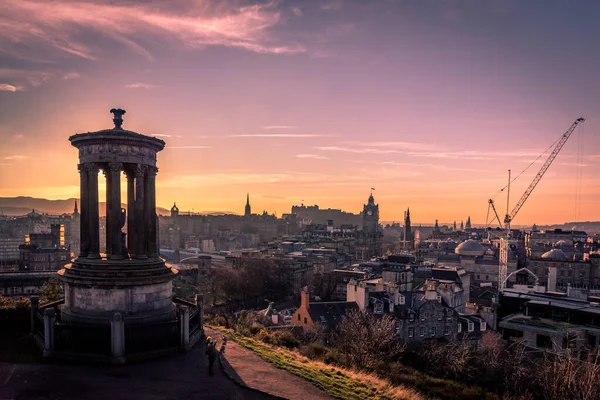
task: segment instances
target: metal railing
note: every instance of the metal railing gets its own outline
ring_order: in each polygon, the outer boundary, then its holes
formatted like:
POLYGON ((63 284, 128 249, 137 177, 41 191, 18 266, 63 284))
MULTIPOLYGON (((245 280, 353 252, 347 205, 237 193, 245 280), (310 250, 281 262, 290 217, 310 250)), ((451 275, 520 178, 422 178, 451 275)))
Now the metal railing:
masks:
POLYGON ((111 356, 111 325, 86 321, 66 321, 62 320, 56 322, 54 327, 55 331, 55 350, 60 351, 78 352, 85 353, 111 356))
POLYGON ((159 350, 162 350, 179 347, 180 345, 180 323, 179 318, 175 317, 167 320, 159 321, 148 323, 125 322, 125 354, 130 355, 159 350))

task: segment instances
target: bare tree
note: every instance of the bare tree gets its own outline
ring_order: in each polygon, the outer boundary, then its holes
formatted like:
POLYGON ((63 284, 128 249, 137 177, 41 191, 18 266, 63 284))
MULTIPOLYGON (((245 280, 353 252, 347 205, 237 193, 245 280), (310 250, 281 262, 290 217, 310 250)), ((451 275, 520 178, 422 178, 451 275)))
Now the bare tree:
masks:
POLYGON ((346 354, 350 365, 357 368, 372 370, 378 361, 385 360, 394 360, 404 351, 405 347, 397 338, 394 331, 395 323, 394 319, 390 315, 385 315, 381 317, 375 317, 371 312, 363 312, 359 310, 351 310, 346 315, 346 317, 339 327, 338 341, 338 345, 342 351, 346 354))

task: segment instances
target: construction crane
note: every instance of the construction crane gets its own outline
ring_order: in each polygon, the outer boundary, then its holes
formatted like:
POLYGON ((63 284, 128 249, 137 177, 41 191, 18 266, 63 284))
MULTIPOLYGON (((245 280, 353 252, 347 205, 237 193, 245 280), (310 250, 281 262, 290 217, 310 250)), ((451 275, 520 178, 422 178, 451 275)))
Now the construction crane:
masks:
MULTIPOLYGON (((554 160, 577 126, 585 121, 585 118, 581 117, 576 119, 567 131, 563 134, 539 171, 510 213, 509 212, 510 191, 511 177, 509 169, 509 174, 507 198, 507 208, 504 220, 504 225, 507 231, 507 234, 510 234, 510 225, 513 220, 529 197, 539 182, 554 160)), ((493 200, 489 198, 488 215, 491 207, 494 212, 495 217, 492 222, 497 219, 500 225, 500 219, 496 211, 493 200)))
MULTIPOLYGON (((560 151, 578 125, 585 122, 585 118, 581 117, 574 121, 570 127, 561 137, 533 180, 528 187, 510 213, 509 212, 510 191, 511 179, 511 171, 509 170, 507 198, 507 206, 504 221, 506 232, 506 239, 501 239, 500 246, 498 289, 502 292, 505 288, 508 280, 512 275, 523 270, 534 276, 537 276, 525 268, 508 275, 508 261, 510 249, 510 225, 513 220, 529 197, 560 151)), ((493 209, 499 223, 499 219, 494 206, 493 200, 489 199, 488 216, 489 214, 489 207, 493 209)), ((536 278, 536 284, 540 281, 536 278)))
POLYGON ((489 199, 488 202, 488 210, 486 218, 486 228, 488 228, 490 224, 497 220, 500 228, 502 228, 502 223, 498 214, 495 207, 493 199, 489 199), (494 216, 494 218, 490 221, 489 219, 490 209, 493 210, 494 216))
POLYGON ((581 117, 576 119, 567 131, 562 136, 556 145, 554 149, 540 169, 539 171, 510 213, 508 213, 508 206, 510 198, 510 171, 509 174, 509 182, 507 200, 507 212, 504 219, 505 226, 508 232, 510 232, 510 225, 512 221, 529 197, 539 182, 554 160, 577 126, 579 124, 585 122, 585 118, 581 117))

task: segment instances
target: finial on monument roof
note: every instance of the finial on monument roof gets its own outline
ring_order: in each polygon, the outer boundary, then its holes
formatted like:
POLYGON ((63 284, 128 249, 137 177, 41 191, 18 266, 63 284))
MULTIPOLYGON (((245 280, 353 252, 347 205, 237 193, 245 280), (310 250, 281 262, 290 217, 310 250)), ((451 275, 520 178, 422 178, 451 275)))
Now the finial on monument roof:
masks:
POLYGON ((121 128, 123 121, 123 115, 127 112, 125 111, 126 110, 113 108, 109 111, 113 114, 113 122, 115 126, 114 130, 115 129, 123 129, 121 128))

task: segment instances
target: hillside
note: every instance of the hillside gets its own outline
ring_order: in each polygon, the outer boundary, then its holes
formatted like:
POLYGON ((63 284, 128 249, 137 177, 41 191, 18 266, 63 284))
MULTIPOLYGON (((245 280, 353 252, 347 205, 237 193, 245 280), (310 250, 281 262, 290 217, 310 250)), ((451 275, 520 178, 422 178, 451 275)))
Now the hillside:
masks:
MULTIPOLYGON (((0 214, 11 216, 17 216, 24 215, 34 210, 39 213, 46 213, 56 215, 73 212, 75 201, 80 201, 74 198, 55 200, 50 200, 42 198, 37 198, 20 196, 18 197, 0 197, 0 214)), ((161 207, 157 207, 157 214, 170 215, 170 210, 161 207)), ((99 206, 100 215, 105 216, 105 203, 100 201, 99 206)), ((127 207, 123 203, 121 207, 127 207)))

